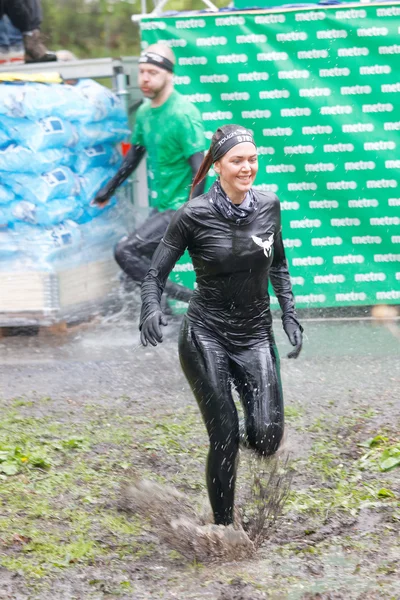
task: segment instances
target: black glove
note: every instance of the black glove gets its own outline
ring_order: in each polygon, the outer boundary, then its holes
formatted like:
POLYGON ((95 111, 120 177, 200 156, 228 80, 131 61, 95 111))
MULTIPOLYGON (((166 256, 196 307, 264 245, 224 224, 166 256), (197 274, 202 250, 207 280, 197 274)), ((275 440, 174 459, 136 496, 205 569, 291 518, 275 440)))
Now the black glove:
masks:
POLYGON ((161 311, 162 310, 158 310, 151 314, 144 322, 141 328, 141 342, 144 347, 150 342, 151 345, 156 346, 157 344, 162 342, 163 338, 161 327, 161 325, 165 326, 169 323, 166 318, 161 311))
POLYGON ((291 344, 295 347, 287 356, 288 358, 292 358, 296 359, 299 355, 302 348, 303 338, 302 334, 303 330, 302 326, 296 321, 289 320, 283 322, 283 326, 284 330, 288 337, 291 344))
POLYGON ((101 206, 107 203, 110 199, 114 192, 110 191, 110 190, 108 186, 105 186, 98 191, 91 204, 97 205, 101 205, 101 206))

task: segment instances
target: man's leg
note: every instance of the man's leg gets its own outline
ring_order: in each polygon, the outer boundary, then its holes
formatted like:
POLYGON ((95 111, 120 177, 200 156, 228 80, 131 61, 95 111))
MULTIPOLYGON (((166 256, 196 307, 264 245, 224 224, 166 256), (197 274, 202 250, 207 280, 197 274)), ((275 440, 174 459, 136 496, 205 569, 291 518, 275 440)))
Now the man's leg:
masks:
POLYGON ((6 0, 4 8, 6 13, 15 27, 21 31, 23 35, 23 41, 25 49, 25 62, 52 62, 57 60, 55 53, 49 52, 41 40, 40 27, 42 19, 42 14, 40 0, 6 0))
MULTIPOLYGON (((116 261, 124 272, 133 280, 141 284, 150 267, 151 259, 167 228, 175 211, 153 212, 145 222, 138 229, 128 236, 123 238, 117 245, 114 253, 116 261)), ((189 301, 192 295, 192 290, 168 280, 165 287, 165 292, 169 297, 187 302, 189 301)))

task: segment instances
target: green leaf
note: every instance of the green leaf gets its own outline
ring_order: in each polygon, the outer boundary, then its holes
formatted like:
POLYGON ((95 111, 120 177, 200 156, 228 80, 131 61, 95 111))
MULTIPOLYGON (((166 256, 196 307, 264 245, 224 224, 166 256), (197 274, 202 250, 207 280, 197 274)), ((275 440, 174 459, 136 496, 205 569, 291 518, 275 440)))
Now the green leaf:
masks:
POLYGON ((366 447, 371 448, 379 445, 388 441, 388 437, 381 435, 376 435, 375 437, 371 438, 368 439, 363 442, 359 443, 358 445, 362 447, 366 447))
POLYGON ((400 465, 400 455, 398 456, 392 456, 387 458, 383 460, 379 463, 380 469, 383 471, 387 471, 395 467, 400 465))
POLYGON ((7 475, 14 475, 18 473, 19 469, 18 465, 15 463, 11 462, 8 462, 0 464, 0 471, 6 474, 7 475))
POLYGON ((378 491, 378 497, 387 498, 394 498, 396 497, 393 491, 392 491, 389 489, 383 488, 378 491))

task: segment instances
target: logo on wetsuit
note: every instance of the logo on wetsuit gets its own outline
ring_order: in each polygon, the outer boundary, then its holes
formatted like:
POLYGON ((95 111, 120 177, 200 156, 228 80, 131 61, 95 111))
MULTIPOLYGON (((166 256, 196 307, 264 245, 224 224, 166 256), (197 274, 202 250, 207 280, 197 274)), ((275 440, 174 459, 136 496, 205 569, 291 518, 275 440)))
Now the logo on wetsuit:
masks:
POLYGON ((267 258, 271 255, 271 250, 274 240, 274 234, 272 233, 268 239, 264 241, 260 238, 256 236, 252 235, 252 240, 259 246, 263 248, 264 253, 267 258))

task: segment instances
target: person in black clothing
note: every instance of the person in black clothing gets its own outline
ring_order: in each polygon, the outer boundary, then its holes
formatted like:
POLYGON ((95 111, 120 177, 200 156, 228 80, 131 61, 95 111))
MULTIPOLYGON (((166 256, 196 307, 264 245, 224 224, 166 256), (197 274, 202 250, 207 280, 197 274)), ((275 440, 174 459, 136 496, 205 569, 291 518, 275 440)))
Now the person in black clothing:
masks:
POLYGON ((206 472, 207 486, 216 524, 228 525, 233 523, 234 494, 240 434, 238 416, 231 392, 231 384, 236 387, 244 410, 246 445, 262 456, 271 456, 278 449, 284 431, 284 413, 278 354, 273 336, 268 283, 270 279, 281 308, 283 327, 294 349, 288 356, 296 359, 302 348, 302 328, 297 318, 282 238, 280 204, 276 195, 252 189, 252 185, 258 169, 257 152, 251 132, 237 125, 227 125, 218 129, 212 139, 211 146, 194 180, 193 186, 205 177, 212 164, 219 177, 208 193, 190 200, 177 211, 153 257, 151 266, 142 285, 142 306, 140 324, 142 345, 156 345, 162 341, 162 325, 168 324, 160 308, 160 300, 167 277, 182 253, 188 248, 196 274, 197 286, 182 324, 179 341, 179 355, 182 368, 199 405, 210 440, 206 472))
POLYGON ((0 0, 0 19, 6 14, 12 23, 22 34, 25 51, 25 63, 38 62, 52 62, 57 60, 56 54, 47 50, 42 41, 40 31, 40 27, 42 20, 42 12, 40 0, 0 0))

